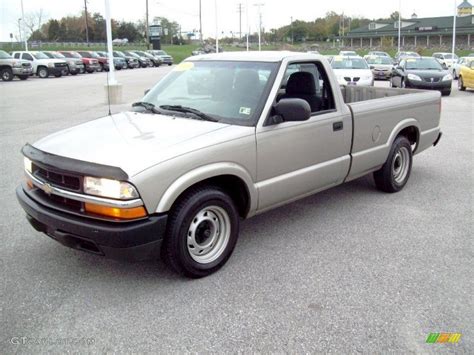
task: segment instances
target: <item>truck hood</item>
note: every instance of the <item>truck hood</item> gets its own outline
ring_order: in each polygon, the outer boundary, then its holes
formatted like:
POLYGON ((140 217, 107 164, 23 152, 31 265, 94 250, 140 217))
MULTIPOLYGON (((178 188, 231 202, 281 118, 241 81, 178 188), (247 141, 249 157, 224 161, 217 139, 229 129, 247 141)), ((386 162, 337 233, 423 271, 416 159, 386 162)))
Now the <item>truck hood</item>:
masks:
POLYGON ((59 59, 47 58, 49 59, 38 59, 35 61, 39 64, 44 64, 46 65, 50 63, 65 63, 66 61, 67 60, 59 59))
POLYGON ((140 172, 159 163, 202 148, 247 135, 254 130, 254 127, 246 127, 179 117, 155 114, 132 112, 124 112, 95 120, 55 133, 40 140, 32 145, 38 149, 56 155, 89 162, 122 168, 129 176, 134 176, 140 172))
POLYGON ((371 77, 373 72, 369 69, 333 69, 336 76, 347 77, 371 77))

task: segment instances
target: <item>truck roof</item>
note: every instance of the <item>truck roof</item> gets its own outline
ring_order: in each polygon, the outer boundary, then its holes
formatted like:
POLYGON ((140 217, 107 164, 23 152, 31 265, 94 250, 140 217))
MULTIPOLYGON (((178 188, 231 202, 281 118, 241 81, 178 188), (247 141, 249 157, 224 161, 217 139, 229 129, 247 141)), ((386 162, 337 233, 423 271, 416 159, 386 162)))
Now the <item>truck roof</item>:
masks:
POLYGON ((311 53, 284 51, 236 51, 234 52, 229 52, 205 54, 193 56, 185 59, 189 61, 208 60, 239 61, 249 61, 272 62, 280 62, 284 59, 288 58, 295 59, 313 59, 317 58, 320 59, 325 58, 321 55, 311 53))

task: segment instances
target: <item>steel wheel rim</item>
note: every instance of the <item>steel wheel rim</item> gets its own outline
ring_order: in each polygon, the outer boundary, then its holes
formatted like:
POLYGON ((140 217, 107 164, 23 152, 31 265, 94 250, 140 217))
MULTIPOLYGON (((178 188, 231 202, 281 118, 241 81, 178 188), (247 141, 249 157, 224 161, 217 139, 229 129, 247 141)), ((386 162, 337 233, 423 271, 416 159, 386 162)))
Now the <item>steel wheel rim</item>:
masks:
POLYGON ((44 69, 40 69, 39 74, 40 77, 46 77, 47 73, 48 72, 44 69))
POLYGON ((229 215, 222 207, 215 206, 208 206, 200 210, 194 217, 191 222, 187 232, 187 249, 192 259, 201 264, 208 264, 219 258, 223 253, 227 246, 230 239, 231 229, 231 224, 229 215))
POLYGON ((2 75, 2 77, 4 80, 8 80, 10 77, 9 73, 6 71, 4 71, 2 75))
POLYGON ((392 162, 392 175, 395 181, 398 185, 402 184, 405 180, 408 174, 410 161, 410 156, 409 151, 406 147, 402 147, 396 152, 392 162))

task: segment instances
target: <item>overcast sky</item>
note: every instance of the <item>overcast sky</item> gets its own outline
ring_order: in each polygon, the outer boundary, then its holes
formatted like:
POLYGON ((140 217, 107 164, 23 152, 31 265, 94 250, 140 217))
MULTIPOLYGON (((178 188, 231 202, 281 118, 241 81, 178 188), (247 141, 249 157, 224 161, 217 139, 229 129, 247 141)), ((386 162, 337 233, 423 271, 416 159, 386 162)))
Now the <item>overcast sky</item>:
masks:
MULTIPOLYGON (((267 29, 275 28, 290 23, 290 17, 302 20, 313 20, 331 10, 351 16, 364 16, 370 18, 386 17, 391 13, 398 10, 399 0, 332 0, 328 1, 314 0, 217 0, 218 18, 219 31, 227 33, 239 31, 238 2, 242 3, 244 8, 242 19, 243 32, 246 27, 246 13, 244 9, 248 8, 249 25, 254 32, 258 25, 258 13, 256 3, 263 3, 262 10, 262 25, 267 29)), ((199 28, 199 0, 149 0, 149 14, 150 20, 155 16, 163 16, 182 24, 182 31, 191 31, 199 28)), ((84 0, 23 0, 25 13, 37 11, 42 9, 46 19, 79 14, 84 5, 84 0)), ((419 17, 444 16, 453 14, 454 0, 402 0, 402 15, 408 17, 415 11, 419 17)), ((18 20, 21 16, 21 9, 20 0, 0 0, 0 41, 9 41, 9 33, 18 34, 18 20)), ((119 20, 127 20, 134 21, 145 16, 145 0, 110 0, 112 17, 119 20)), ((215 0, 202 0, 202 12, 203 32, 205 37, 213 35, 215 30, 215 0)), ((88 0, 88 7, 90 12, 99 12, 104 14, 104 0, 88 0)), ((456 0, 459 5, 463 0, 456 0)))

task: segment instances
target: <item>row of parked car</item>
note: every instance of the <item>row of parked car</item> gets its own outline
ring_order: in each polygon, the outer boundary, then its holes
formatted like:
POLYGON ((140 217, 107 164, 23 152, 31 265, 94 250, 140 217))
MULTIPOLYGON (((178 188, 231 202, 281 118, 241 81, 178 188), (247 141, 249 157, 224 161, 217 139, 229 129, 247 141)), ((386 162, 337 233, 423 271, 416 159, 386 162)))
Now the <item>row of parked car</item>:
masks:
MULTIPOLYGON (((111 63, 108 57, 108 53, 103 51, 95 51, 82 50, 78 51, 16 51, 9 54, 4 51, 0 51, 0 76, 3 81, 11 81, 15 76, 22 80, 26 80, 30 75, 35 75, 41 78, 47 78, 51 76, 60 77, 64 75, 75 75, 85 73, 91 73, 104 71, 108 71, 111 63)), ((132 50, 128 51, 113 51, 113 64, 116 70, 152 67, 158 67, 162 65, 173 65, 173 57, 169 55, 163 50, 149 50, 145 51, 137 50, 132 50)))
POLYGON ((331 56, 329 59, 340 85, 361 85, 372 86, 375 79, 389 80, 392 87, 440 90, 443 95, 450 95, 453 78, 458 79, 458 89, 463 90, 474 87, 474 53, 468 56, 460 58, 449 53, 434 53, 432 57, 424 57, 415 52, 398 52, 395 58, 391 58, 386 52, 374 51, 363 57, 352 51, 342 51, 336 56, 331 56))

